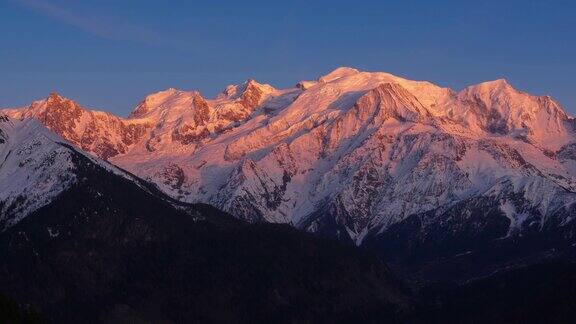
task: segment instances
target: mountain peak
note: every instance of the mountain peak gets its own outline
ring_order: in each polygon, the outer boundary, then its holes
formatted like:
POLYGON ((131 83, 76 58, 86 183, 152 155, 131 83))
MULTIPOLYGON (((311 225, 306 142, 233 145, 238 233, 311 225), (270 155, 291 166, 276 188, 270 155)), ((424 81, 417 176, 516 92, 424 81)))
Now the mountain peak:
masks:
POLYGON ((50 92, 47 98, 62 98, 57 92, 53 91, 51 92, 50 92))
POLYGON ((55 92, 51 92, 48 96, 44 101, 45 104, 35 105, 34 104, 30 107, 32 111, 33 110, 43 111, 47 112, 62 111, 64 110, 69 111, 83 110, 74 100, 64 97, 59 94, 55 92))
POLYGON ((184 91, 174 88, 171 87, 164 90, 158 91, 154 93, 150 94, 145 97, 145 100, 152 100, 156 98, 163 97, 165 97, 177 94, 182 92, 184 91))
POLYGON ((501 78, 492 81, 488 81, 477 84, 472 85, 465 88, 458 93, 458 97, 470 100, 471 99, 479 99, 487 104, 493 101, 493 99, 502 97, 512 97, 516 98, 520 93, 509 84, 506 79, 501 78))
POLYGON ((257 89, 261 89, 265 87, 266 85, 260 83, 253 79, 249 79, 244 82, 242 92, 252 91, 257 89))
POLYGON ((571 129, 566 128, 565 122, 569 117, 559 104, 549 97, 532 95, 515 89, 504 78, 469 86, 457 94, 459 100, 465 102, 474 114, 476 119, 475 123, 490 133, 507 134, 517 138, 523 138, 535 142, 550 149, 557 149, 570 140, 571 129))
POLYGON ((259 83, 254 79, 251 78, 247 79, 244 83, 247 85, 260 85, 260 83, 259 83))
POLYGON ((516 91, 512 85, 504 78, 500 78, 495 80, 483 82, 475 85, 470 86, 465 89, 476 93, 499 93, 503 91, 516 91))
POLYGON ((59 110, 82 109, 82 107, 80 106, 73 100, 65 97, 56 92, 50 92, 48 96, 45 99, 34 102, 27 108, 32 112, 47 112, 59 110))
POLYGON ((46 99, 46 102, 49 103, 56 102, 60 102, 64 100, 65 98, 60 95, 56 92, 52 91, 54 92, 50 92, 46 99))
POLYGON ((512 87, 508 80, 504 78, 499 78, 499 79, 488 81, 486 81, 479 84, 489 87, 512 87))
POLYGON ((185 91, 173 88, 169 88, 164 90, 153 93, 146 96, 133 110, 130 114, 128 118, 135 118, 144 116, 146 114, 171 98, 179 95, 185 93, 185 91))
POLYGON ((339 67, 325 75, 320 77, 317 81, 325 83, 330 82, 336 80, 340 78, 360 73, 360 71, 354 68, 348 67, 339 67))
POLYGON ((235 99, 239 98, 248 93, 253 92, 270 93, 276 90, 276 89, 268 84, 262 84, 251 78, 240 84, 232 85, 227 86, 218 97, 222 98, 235 99))

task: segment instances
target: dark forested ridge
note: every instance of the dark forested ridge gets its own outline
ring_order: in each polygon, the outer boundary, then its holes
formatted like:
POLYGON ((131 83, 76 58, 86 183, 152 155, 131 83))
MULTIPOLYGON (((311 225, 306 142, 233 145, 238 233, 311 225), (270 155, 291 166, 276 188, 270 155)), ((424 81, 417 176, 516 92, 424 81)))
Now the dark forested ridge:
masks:
POLYGON ((40 318, 33 308, 23 305, 19 304, 13 300, 1 294, 0 295, 0 323, 21 324, 29 324, 42 323, 40 318))
POLYGON ((459 285, 453 286, 429 286, 421 291, 421 303, 426 306, 421 318, 426 318, 427 322, 440 323, 573 323, 576 318, 576 263, 565 259, 552 259, 535 264, 514 269, 459 285))
POLYGON ((134 182, 109 172, 78 153, 74 162, 80 181, 48 205, 38 210, 0 236, 0 253, 3 261, 0 265, 0 290, 19 302, 32 305, 46 321, 58 323, 87 322, 269 322, 327 322, 360 320, 368 322, 401 321, 411 314, 413 305, 408 292, 380 260, 355 248, 300 232, 286 225, 259 224, 253 225, 244 224, 207 205, 180 205, 177 209, 154 189, 138 187, 134 182))

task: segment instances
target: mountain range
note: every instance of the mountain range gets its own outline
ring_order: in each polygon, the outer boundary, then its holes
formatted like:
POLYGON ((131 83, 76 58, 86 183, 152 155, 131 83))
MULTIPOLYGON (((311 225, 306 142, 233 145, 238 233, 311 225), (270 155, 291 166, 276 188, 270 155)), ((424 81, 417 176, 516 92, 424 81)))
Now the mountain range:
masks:
POLYGON ((441 223, 446 225, 462 210, 480 210, 482 215, 492 211, 494 224, 477 224, 476 217, 483 219, 483 215, 462 216, 458 223, 477 227, 475 235, 505 238, 564 226, 570 223, 574 202, 576 167, 574 120, 550 97, 532 95, 516 90, 503 79, 470 86, 458 92, 426 82, 407 80, 387 73, 365 72, 343 66, 313 81, 301 81, 292 88, 280 89, 251 80, 228 87, 214 99, 204 99, 199 92, 170 89, 149 95, 136 106, 128 118, 87 109, 55 93, 24 108, 4 110, 5 114, 15 119, 35 118, 50 129, 81 149, 156 184, 162 191, 179 201, 210 204, 249 222, 287 223, 307 231, 353 241, 359 245, 410 219, 417 219, 419 232, 424 235, 441 223))
POLYGON ((355 248, 300 232, 285 224, 265 224, 249 225, 209 205, 183 203, 166 196, 153 185, 84 152, 68 143, 34 119, 16 120, 0 116, 0 133, 2 208, 2 229, 0 233, 0 291, 17 302, 8 301, 0 294, 0 321, 14 323, 44 322, 65 323, 171 323, 194 322, 212 323, 235 322, 330 322, 356 318, 372 323, 383 317, 395 322, 412 316, 413 302, 409 292, 382 261, 367 253, 359 253, 355 248))
MULTIPOLYGON (((81 308, 90 316, 141 317, 177 321, 199 315, 198 320, 221 321, 232 318, 268 320, 281 309, 287 320, 317 321, 325 306, 317 300, 337 290, 341 297, 333 320, 362 315, 368 322, 383 314, 401 322, 417 307, 411 295, 372 254, 384 259, 403 279, 448 282, 462 284, 509 270, 535 265, 560 256, 571 255, 575 241, 576 163, 576 120, 549 96, 536 96, 517 90, 503 79, 473 85, 457 92, 425 81, 413 81, 382 72, 365 72, 343 66, 313 81, 298 81, 293 88, 280 89, 252 80, 226 87, 215 99, 204 98, 199 92, 170 89, 146 96, 126 118, 86 108, 56 93, 25 107, 0 110, 0 240, 7 260, 0 270, 11 275, 0 281, 1 292, 38 305, 54 319, 68 321, 88 320, 59 310, 63 304, 81 308), (202 302, 179 299, 170 305, 161 301, 177 284, 176 280, 161 279, 165 292, 155 292, 155 309, 133 295, 151 294, 156 274, 146 273, 131 285, 121 280, 138 266, 150 267, 157 262, 157 273, 171 272, 174 278, 198 277, 215 285, 222 278, 236 277, 216 295, 196 283, 184 288, 183 293, 204 292, 216 306, 206 314, 202 302), (261 295, 275 299, 270 309, 255 311, 256 300, 244 301, 237 311, 221 312, 254 285, 253 277, 241 277, 242 270, 269 279, 261 295), (262 260, 260 265, 244 268, 237 263, 215 276, 189 270, 200 265, 217 270, 222 259, 209 262, 210 255, 224 256, 241 239, 234 251, 247 251, 243 261, 262 260), (315 281, 342 276, 310 297, 317 288, 298 281, 293 272, 272 272, 287 266, 289 261, 315 281), (94 287, 85 295, 57 274, 63 263, 65 274, 78 280, 78 287, 94 287), (21 288, 27 281, 43 279, 50 284, 36 291, 21 288), (319 263, 320 254, 310 255, 310 250, 335 254, 319 263), (103 313, 88 306, 95 301, 107 308, 103 313), (111 264, 115 267, 104 278, 100 270, 111 264), (132 293, 124 296, 114 291, 119 287, 132 293), (197 307, 191 314, 182 310, 192 304, 197 307), (164 253, 176 245, 169 261, 164 253), (168 311, 184 315, 162 318, 168 311), (365 251, 358 255, 353 244, 365 251), (356 291, 349 283, 359 281, 356 291), (298 304, 300 298, 314 298, 298 304)), ((477 286, 455 295, 467 297, 477 286)), ((458 308, 457 296, 445 303, 458 308)))

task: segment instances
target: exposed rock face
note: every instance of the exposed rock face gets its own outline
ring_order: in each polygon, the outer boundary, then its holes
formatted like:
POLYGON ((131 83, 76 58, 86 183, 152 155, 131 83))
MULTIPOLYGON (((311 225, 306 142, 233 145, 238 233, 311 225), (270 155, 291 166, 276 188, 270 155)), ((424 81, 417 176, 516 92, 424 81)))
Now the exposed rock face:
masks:
MULTIPOLYGON (((79 142, 80 139, 74 131, 75 125, 80 121, 83 111, 77 104, 69 100, 64 99, 55 93, 51 93, 47 98, 45 102, 45 107, 40 108, 38 115, 34 116, 50 129, 57 133, 69 138, 74 142, 79 142)), ((33 110, 39 108, 33 107, 33 110)))
POLYGON ((47 127, 61 136, 65 139, 86 151, 106 160, 116 155, 126 153, 128 147, 141 140, 151 125, 144 123, 133 123, 127 122, 118 117, 108 113, 97 111, 86 110, 73 101, 62 97, 55 93, 51 93, 46 99, 38 101, 23 109, 9 112, 10 117, 17 119, 32 118, 37 119, 47 127))
POLYGON ((267 85, 260 84, 251 79, 241 85, 235 86, 228 86, 219 97, 220 100, 215 101, 216 119, 219 119, 230 122, 240 122, 249 119, 252 114, 263 102, 271 93, 277 92, 275 89, 267 85))
MULTIPOLYGON (((574 122, 552 98, 533 96, 516 90, 504 80, 481 83, 458 92, 426 82, 408 80, 385 73, 368 73, 349 68, 340 68, 314 81, 301 82, 296 88, 279 90, 252 80, 228 87, 214 100, 203 99, 199 93, 171 89, 148 96, 126 120, 107 115, 106 128, 99 122, 88 132, 80 121, 88 114, 103 114, 82 110, 72 103, 61 104, 65 120, 61 124, 32 113, 32 108, 10 113, 38 118, 71 142, 136 174, 153 181, 168 194, 185 201, 211 203, 245 220, 288 223, 310 231, 352 240, 359 244, 367 237, 377 236, 414 215, 418 216, 423 227, 446 223, 453 207, 477 200, 497 204, 490 213, 499 217, 498 226, 477 226, 478 232, 512 236, 532 231, 530 224, 564 226, 572 221, 572 207, 576 200, 576 170, 574 122)), ((64 99, 48 98, 51 103, 64 99)))

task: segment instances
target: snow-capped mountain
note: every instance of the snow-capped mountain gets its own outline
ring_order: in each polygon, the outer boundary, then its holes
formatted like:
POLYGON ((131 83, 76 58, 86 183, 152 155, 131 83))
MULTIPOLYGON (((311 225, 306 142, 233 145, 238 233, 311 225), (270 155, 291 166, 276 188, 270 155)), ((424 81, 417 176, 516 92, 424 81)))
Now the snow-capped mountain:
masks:
POLYGON ((63 146, 58 142, 58 136, 50 132, 36 120, 28 119, 21 121, 15 121, 4 115, 0 115, 0 167, 0 226, 0 231, 16 223, 31 212, 48 203, 77 180, 73 170, 73 165, 70 158, 70 149, 63 146))
POLYGON ((58 135, 48 129, 37 120, 32 118, 26 118, 22 120, 16 120, 0 113, 0 232, 14 225, 35 211, 55 201, 63 193, 88 181, 87 177, 80 169, 80 160, 85 160, 82 164, 89 164, 104 171, 132 182, 145 191, 151 191, 146 182, 112 165, 93 157, 89 156, 73 147, 58 135))
POLYGON ((152 126, 146 124, 126 122, 120 118, 106 112, 84 109, 72 100, 63 98, 55 93, 51 93, 46 99, 33 102, 30 106, 24 108, 4 110, 5 113, 15 119, 35 118, 47 127, 78 147, 103 159, 122 153, 126 153, 128 148, 142 138, 146 130, 152 126))
MULTIPOLYGON (((158 322, 228 322, 241 318, 249 322, 264 322, 281 314, 281 320, 316 322, 322 321, 341 322, 348 318, 394 318, 394 322, 413 316, 412 297, 380 260, 343 245, 307 235, 286 225, 262 224, 251 226, 209 205, 180 203, 168 197, 155 187, 128 173, 77 149, 34 119, 13 120, 5 115, 0 115, 0 265, 0 291, 20 303, 31 306, 41 314, 43 321, 61 323, 158 322)), ((0 316, 6 318, 4 309, 0 316)))
POLYGON ((422 228, 446 223, 453 208, 465 210, 484 204, 492 207, 503 225, 497 236, 508 237, 552 224, 562 226, 571 222, 576 194, 576 149, 573 119, 550 97, 532 95, 516 90, 504 80, 481 83, 458 92, 423 81, 412 81, 386 73, 360 71, 350 68, 339 68, 315 81, 300 81, 294 88, 280 89, 251 80, 239 85, 228 86, 216 99, 204 99, 199 92, 170 89, 147 96, 126 119, 85 109, 55 94, 26 108, 6 111, 13 118, 35 117, 69 141, 91 153, 155 183, 165 192, 178 200, 213 204, 245 220, 287 223, 314 232, 350 238, 359 244, 368 236, 374 237, 414 215, 420 218, 422 228))

